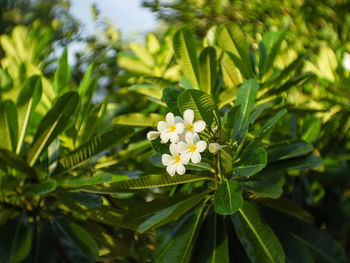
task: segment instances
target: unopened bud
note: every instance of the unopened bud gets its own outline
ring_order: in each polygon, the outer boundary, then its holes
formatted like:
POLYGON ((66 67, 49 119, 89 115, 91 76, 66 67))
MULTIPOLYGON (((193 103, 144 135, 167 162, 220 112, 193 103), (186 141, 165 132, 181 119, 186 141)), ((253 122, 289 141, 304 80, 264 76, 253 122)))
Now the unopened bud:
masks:
POLYGON ((151 141, 158 138, 160 136, 160 132, 155 131, 151 131, 147 133, 147 138, 150 142, 151 141))
POLYGON ((209 146, 209 151, 214 154, 215 154, 220 150, 222 149, 222 146, 217 143, 210 143, 209 146))

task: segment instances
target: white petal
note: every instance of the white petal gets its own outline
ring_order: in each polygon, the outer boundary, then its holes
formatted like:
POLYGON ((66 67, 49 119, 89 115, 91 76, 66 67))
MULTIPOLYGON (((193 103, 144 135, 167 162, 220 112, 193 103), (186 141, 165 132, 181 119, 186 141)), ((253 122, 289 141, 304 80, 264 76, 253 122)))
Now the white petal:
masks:
POLYGON ((174 133, 171 133, 170 138, 171 143, 177 143, 179 140, 178 134, 174 133))
POLYGON ((166 166, 170 165, 173 161, 173 157, 171 155, 167 154, 163 154, 162 157, 162 163, 165 167, 166 166))
POLYGON ((170 133, 166 132, 162 132, 160 136, 163 143, 167 143, 169 141, 170 137, 170 133))
POLYGON ((159 137, 160 133, 161 132, 151 131, 147 133, 147 139, 150 140, 150 141, 155 139, 159 137))
POLYGON ((167 123, 169 124, 173 124, 174 122, 174 117, 173 113, 169 112, 168 114, 167 112, 166 119, 167 123))
POLYGON ((177 145, 172 143, 171 145, 170 143, 169 149, 171 154, 174 156, 177 154, 178 154, 178 152, 177 145))
POLYGON ((186 171, 186 170, 183 164, 181 163, 180 162, 177 166, 176 171, 179 175, 183 175, 186 171))
POLYGON ((163 121, 159 121, 157 127, 158 131, 161 132, 165 131, 169 129, 169 125, 165 122, 163 121))
POLYGON ((186 111, 185 109, 184 116, 184 120, 187 122, 192 124, 194 118, 194 114, 193 110, 189 109, 187 109, 186 111))
POLYGON ((185 143, 181 141, 177 144, 177 146, 178 152, 181 153, 187 152, 189 150, 189 146, 185 143))
POLYGON ((208 149, 209 147, 209 151, 214 154, 218 152, 222 147, 217 143, 210 143, 208 149))
POLYGON ((195 144, 197 147, 198 152, 202 152, 206 149, 207 143, 205 141, 201 140, 199 141, 195 144))
POLYGON ((187 132, 185 136, 186 143, 190 145, 193 144, 193 134, 191 132, 187 132))
POLYGON ((201 132, 205 129, 206 125, 206 123, 204 121, 200 120, 195 122, 194 121, 193 127, 194 125, 194 131, 197 132, 201 132))
POLYGON ((201 159, 201 156, 198 152, 194 152, 191 157, 191 161, 196 164, 196 163, 200 163, 201 159))
POLYGON ((175 125, 177 123, 184 123, 184 121, 180 116, 176 116, 174 120, 175 125))
POLYGON ((191 158, 192 153, 190 152, 185 152, 181 154, 180 157, 183 164, 188 164, 188 163, 191 158))
POLYGON ((177 133, 180 134, 184 131, 184 124, 180 122, 175 124, 176 130, 177 133))
POLYGON ((193 143, 196 144, 199 140, 200 142, 200 138, 198 134, 197 133, 193 133, 192 137, 193 139, 193 143))
POLYGON ((169 175, 173 176, 175 174, 176 168, 176 164, 172 165, 167 166, 167 168, 166 169, 169 174, 169 175))

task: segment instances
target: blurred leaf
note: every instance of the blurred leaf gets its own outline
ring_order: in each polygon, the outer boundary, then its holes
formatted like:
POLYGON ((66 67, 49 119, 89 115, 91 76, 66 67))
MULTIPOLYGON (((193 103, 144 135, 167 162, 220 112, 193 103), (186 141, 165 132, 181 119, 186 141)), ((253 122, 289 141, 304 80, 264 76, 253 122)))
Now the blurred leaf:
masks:
POLYGON ((201 88, 205 93, 211 94, 214 90, 217 75, 216 70, 216 53, 214 48, 212 47, 206 47, 201 53, 199 59, 199 72, 201 88))
POLYGON ((284 251, 279 241, 272 230, 269 225, 265 223, 256 209, 251 203, 245 201, 239 211, 231 216, 232 221, 236 232, 238 237, 243 245, 248 256, 251 262, 268 263, 274 262, 278 263, 281 262, 285 262, 285 256, 284 251))
POLYGON ((207 195, 209 191, 205 191, 198 194, 192 196, 157 212, 146 220, 139 226, 138 231, 142 233, 146 232, 151 229, 156 228, 169 222, 174 220, 178 220, 182 215, 186 213, 192 208, 198 204, 207 195))
POLYGON ((132 42, 129 46, 130 48, 137 57, 147 66, 152 68, 155 64, 154 58, 152 56, 144 46, 142 46, 136 42, 132 42))
POLYGON ((66 89, 70 78, 70 68, 68 64, 68 54, 67 49, 65 49, 62 54, 59 60, 58 65, 56 72, 54 76, 54 80, 53 87, 57 95, 59 95, 63 93, 66 89))
POLYGON ((317 156, 311 155, 307 155, 309 156, 294 158, 288 159, 273 163, 268 165, 263 171, 265 173, 271 174, 289 170, 305 170, 314 168, 320 166, 323 162, 321 158, 317 156))
POLYGON ((87 262, 95 263, 98 255, 99 249, 98 245, 94 239, 83 229, 74 223, 70 223, 62 218, 52 218, 51 223, 52 227, 58 237, 61 246, 64 252, 67 256, 72 262, 87 262))
POLYGON ((32 76, 24 82, 24 86, 20 92, 17 101, 18 116, 19 126, 19 138, 18 143, 16 149, 16 153, 19 154, 21 149, 28 126, 30 122, 30 118, 32 113, 35 109, 40 100, 42 93, 42 87, 41 80, 40 76, 32 76))
POLYGON ((285 159, 297 157, 305 155, 309 153, 313 150, 313 148, 311 144, 304 142, 300 141, 302 142, 295 142, 288 144, 278 145, 270 147, 267 151, 267 158, 269 162, 271 162, 285 159))
POLYGON ((130 114, 120 115, 114 118, 112 123, 116 125, 134 126, 139 127, 156 127, 159 121, 162 121, 166 118, 162 115, 153 113, 146 115, 139 113, 128 113, 130 114))
POLYGON ((124 53, 118 53, 117 59, 118 65, 118 66, 128 71, 140 74, 146 74, 150 75, 153 74, 153 69, 149 67, 143 63, 138 59, 132 56, 128 55, 124 53))
POLYGON ((162 88, 159 87, 159 86, 152 84, 137 84, 132 86, 131 85, 130 89, 135 91, 146 96, 154 98, 158 100, 161 100, 162 98, 162 88))
POLYGON ((98 174, 90 178, 84 178, 86 177, 80 178, 76 178, 68 179, 62 182, 62 185, 66 185, 70 187, 77 188, 84 186, 95 185, 107 182, 112 181, 112 177, 110 174, 104 173, 100 173, 102 174, 98 174))
POLYGON ((112 183, 107 186, 101 186, 87 187, 80 189, 83 191, 96 193, 107 194, 115 193, 120 192, 126 192, 140 189, 144 189, 157 187, 161 187, 199 181, 206 180, 214 180, 213 178, 204 176, 195 175, 187 174, 182 175, 171 176, 167 175, 150 175, 142 176, 138 178, 126 180, 114 183, 112 183))
POLYGON ((147 76, 143 77, 143 79, 144 81, 154 85, 160 86, 159 87, 164 89, 169 87, 173 87, 177 85, 176 83, 160 77, 152 76, 147 76))
POLYGON ((185 76, 189 79, 192 84, 196 89, 200 89, 200 79, 198 61, 197 56, 196 43, 193 36, 189 30, 184 27, 176 32, 173 38, 173 45, 177 61, 181 68, 185 76))
POLYGON ((232 23, 227 23, 229 24, 224 24, 219 26, 217 30, 217 42, 220 47, 229 52, 229 54, 233 60, 235 64, 240 70, 247 80, 253 76, 253 71, 251 59, 249 52, 249 47, 246 41, 246 37, 244 33, 241 28, 237 25, 232 23))
POLYGON ((228 111, 226 113, 222 119, 221 121, 223 129, 228 133, 229 138, 231 138, 233 135, 234 129, 239 118, 241 113, 241 105, 236 105, 233 107, 228 111))
POLYGON ((4 100, 6 101, 0 101, 0 139, 1 137, 0 143, 0 147, 14 152, 16 149, 18 138, 18 132, 17 113, 17 109, 13 101, 9 100, 4 100))
POLYGON ((28 175, 32 177, 36 177, 36 173, 34 169, 29 166, 21 157, 9 151, 4 149, 0 149, 0 159, 3 163, 16 170, 28 175))
POLYGON ((39 157, 42 152, 55 138, 59 134, 64 130, 76 108, 78 104, 79 96, 77 92, 68 92, 60 97, 56 103, 53 107, 45 116, 41 121, 34 137, 33 143, 31 145, 27 154, 28 162, 30 166, 33 166, 39 157))
POLYGON ((192 250, 198 235, 199 228, 202 222, 202 212, 205 206, 202 204, 183 218, 173 230, 170 238, 165 246, 159 248, 155 255, 157 262, 178 263, 178 262, 187 263, 190 261, 192 250))
POLYGON ((244 153, 240 161, 235 166, 233 170, 237 176, 251 176, 257 173, 265 167, 267 162, 267 154, 264 148, 260 147, 244 153))
POLYGON ((211 96, 206 93, 202 91, 196 90, 186 90, 179 95, 177 99, 177 103, 181 113, 183 114, 185 110, 190 109, 194 111, 194 120, 204 120, 209 127, 214 120, 214 111, 218 112, 216 106, 211 96))
POLYGON ((233 214, 234 213, 243 205, 242 190, 241 186, 237 182, 230 180, 224 179, 223 183, 219 185, 219 186, 215 194, 215 201, 214 199, 215 210, 218 214, 225 215, 233 214))
POLYGON ((80 204, 86 207, 91 208, 101 208, 103 204, 103 200, 101 196, 96 194, 87 193, 81 192, 74 192, 69 194, 68 196, 72 199, 76 201, 80 204))
POLYGON ((311 143, 315 141, 320 135, 321 128, 322 124, 322 121, 319 119, 315 117, 308 117, 304 122, 301 128, 301 138, 306 142, 311 143))
POLYGON ((33 184, 29 186, 26 190, 26 194, 27 193, 34 195, 44 195, 48 193, 53 192, 56 188, 57 184, 56 180, 51 180, 38 184, 33 184))
POLYGON ((19 216, 15 218, 8 221, 3 225, 0 226, 0 263, 20 263, 26 258, 30 251, 32 244, 32 232, 28 220, 27 216, 19 216))

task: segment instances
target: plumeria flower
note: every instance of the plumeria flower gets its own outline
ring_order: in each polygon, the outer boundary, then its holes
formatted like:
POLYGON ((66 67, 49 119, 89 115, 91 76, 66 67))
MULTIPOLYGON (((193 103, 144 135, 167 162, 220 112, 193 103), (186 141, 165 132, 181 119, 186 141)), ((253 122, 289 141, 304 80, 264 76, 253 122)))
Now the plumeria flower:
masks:
POLYGON ((151 131, 147 133, 147 138, 150 142, 151 141, 158 138, 160 136, 160 132, 155 131, 151 131))
POLYGON ((166 116, 166 122, 162 121, 159 122, 157 128, 160 133, 160 136, 163 143, 167 143, 170 139, 171 143, 177 143, 179 140, 179 134, 183 133, 184 127, 181 117, 174 117, 173 113, 169 112, 166 116))
POLYGON ((186 170, 183 164, 184 164, 182 156, 179 154, 178 150, 178 146, 175 144, 170 144, 170 151, 171 155, 167 154, 163 154, 162 157, 162 164, 168 167, 166 169, 169 174, 169 175, 173 176, 175 173, 176 171, 179 175, 183 175, 186 171, 186 170))
POLYGON ((189 109, 188 109, 184 111, 184 116, 183 114, 184 120, 185 132, 197 133, 201 132, 205 129, 206 125, 206 123, 202 120, 200 120, 193 122, 194 118, 194 114, 193 110, 189 109))
POLYGON ((190 160, 194 163, 198 163, 201 161, 201 157, 200 153, 204 151, 206 148, 207 144, 205 141, 201 140, 197 133, 193 134, 191 132, 187 132, 185 136, 185 142, 182 142, 182 141, 178 143, 178 149, 185 164, 187 164, 190 160))
POLYGON ((222 149, 222 146, 217 143, 210 143, 208 148, 209 150, 209 152, 213 153, 211 154, 216 154, 218 151, 222 149))

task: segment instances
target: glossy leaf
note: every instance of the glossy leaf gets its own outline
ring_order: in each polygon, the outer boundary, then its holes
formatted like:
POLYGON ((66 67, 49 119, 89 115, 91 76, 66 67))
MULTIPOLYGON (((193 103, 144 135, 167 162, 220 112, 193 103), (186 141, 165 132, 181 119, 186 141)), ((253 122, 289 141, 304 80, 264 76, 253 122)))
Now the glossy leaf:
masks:
POLYGON ((159 211, 150 217, 139 226, 138 231, 143 233, 151 229, 156 228, 169 222, 174 220, 178 220, 182 215, 186 213, 192 208, 198 204, 208 193, 208 191, 204 191, 204 192, 194 195, 171 206, 159 211))
POLYGON ((58 237, 61 246, 68 259, 74 262, 95 262, 98 255, 99 248, 96 242, 85 230, 74 223, 70 223, 64 219, 58 218, 52 218, 51 223, 52 227, 58 237))
POLYGON ((168 87, 163 90, 163 99, 166 103, 169 110, 176 116, 181 116, 177 103, 177 99, 180 94, 181 94, 181 90, 180 89, 168 87))
POLYGON ((231 138, 233 135, 234 129, 239 118, 241 113, 241 105, 237 105, 233 107, 232 107, 223 117, 221 122, 224 130, 228 133, 228 137, 231 138))
POLYGON ((31 240, 32 232, 28 220, 27 216, 19 216, 10 220, 3 225, 0 226, 0 263, 20 263, 26 258, 30 251, 32 244, 32 238, 31 240))
POLYGON ((67 49, 65 49, 62 54, 60 58, 58 63, 58 67, 54 76, 54 81, 53 86, 56 93, 56 94, 60 94, 64 91, 68 84, 70 77, 70 68, 68 64, 68 54, 67 49))
POLYGON ((235 213, 243 204, 242 190, 241 186, 237 182, 230 180, 225 179, 222 184, 220 184, 215 194, 214 204, 215 206, 215 211, 219 214, 223 215, 227 215, 235 213))
POLYGON ((177 262, 188 263, 191 257, 192 249, 197 238, 199 228, 202 222, 202 213, 205 205, 201 205, 195 209, 195 210, 184 217, 173 230, 173 231, 168 241, 165 246, 161 246, 157 252, 156 250, 156 258, 157 262, 179 263, 177 262))
POLYGON ((56 103, 53 107, 45 116, 41 121, 34 137, 34 141, 31 145, 27 155, 28 162, 30 166, 33 166, 39 157, 42 152, 55 138, 59 134, 64 130, 76 108, 79 100, 79 95, 75 92, 68 92, 60 97, 56 103))
POLYGON ((205 93, 211 94, 214 90, 216 79, 217 74, 216 73, 216 53, 214 48, 212 47, 206 47, 201 53, 199 59, 199 72, 201 88, 205 93))
POLYGON ((269 225, 264 222, 257 210, 251 203, 245 201, 242 207, 238 211, 238 212, 232 215, 231 218, 238 237, 243 245, 248 256, 251 262, 268 263, 275 262, 273 263, 285 262, 285 256, 284 251, 279 241, 269 225))
POLYGON ((170 176, 168 175, 150 175, 142 176, 138 178, 120 181, 121 182, 112 183, 107 186, 102 186, 86 187, 81 189, 82 191, 98 193, 107 194, 115 193, 120 192, 125 192, 142 189, 152 188, 157 187, 161 187, 174 185, 205 180, 215 180, 210 177, 195 175, 185 174, 183 175, 170 176))
POLYGON ((255 148, 255 149, 245 153, 241 160, 235 165, 234 169, 233 169, 236 175, 241 176, 251 176, 257 173, 265 167, 267 162, 267 154, 264 148, 260 147, 259 148, 255 148))
POLYGON ((202 91, 194 90, 186 90, 179 95, 177 99, 177 103, 181 113, 188 109, 192 109, 194 112, 194 120, 204 120, 208 126, 213 122, 214 118, 214 111, 218 111, 211 96, 206 93, 202 91))
POLYGON ((57 184, 56 180, 49 180, 49 181, 38 184, 34 184, 30 186, 26 189, 26 192, 33 195, 44 195, 48 193, 53 192, 56 188, 57 184))
POLYGON ((269 162, 280 160, 297 157, 305 155, 311 152, 313 149, 312 145, 308 143, 304 142, 293 142, 295 143, 280 145, 274 146, 268 149, 267 154, 267 158, 269 162))
POLYGON ((189 30, 184 27, 176 32, 173 38, 173 45, 177 61, 181 68, 185 76, 189 79, 192 84, 196 89, 200 89, 200 79, 198 62, 197 55, 196 44, 193 36, 189 30))

